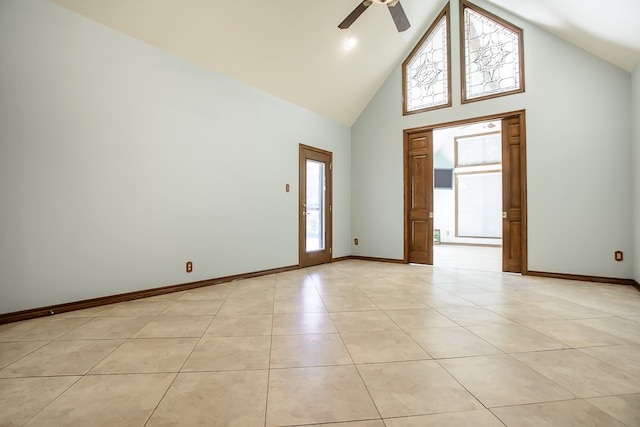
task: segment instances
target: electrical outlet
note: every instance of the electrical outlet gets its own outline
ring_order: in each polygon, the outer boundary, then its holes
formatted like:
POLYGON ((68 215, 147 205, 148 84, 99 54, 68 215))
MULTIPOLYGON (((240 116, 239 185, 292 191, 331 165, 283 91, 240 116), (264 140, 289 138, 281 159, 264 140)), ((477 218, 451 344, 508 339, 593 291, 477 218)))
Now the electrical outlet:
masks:
POLYGON ((356 247, 359 243, 358 238, 354 238, 354 245, 356 245, 356 247))
POLYGON ((193 263, 190 261, 189 260, 186 264, 186 271, 187 273, 191 273, 193 270, 193 263))
POLYGON ((614 259, 619 262, 623 261, 623 252, 621 251, 615 251, 614 254, 614 259))

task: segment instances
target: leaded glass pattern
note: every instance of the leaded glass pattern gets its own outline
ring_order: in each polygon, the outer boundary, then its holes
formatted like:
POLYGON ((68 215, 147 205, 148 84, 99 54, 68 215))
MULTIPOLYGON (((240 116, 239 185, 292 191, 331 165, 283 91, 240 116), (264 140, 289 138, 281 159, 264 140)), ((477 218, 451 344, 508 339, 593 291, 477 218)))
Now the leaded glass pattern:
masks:
POLYGON ((465 100, 471 100, 488 96, 512 92, 518 92, 522 90, 521 62, 521 30, 509 27, 467 6, 464 9, 464 66, 465 100))
POLYGON ((448 6, 441 13, 415 49, 409 56, 403 65, 405 113, 412 113, 450 105, 449 69, 448 10, 448 6))

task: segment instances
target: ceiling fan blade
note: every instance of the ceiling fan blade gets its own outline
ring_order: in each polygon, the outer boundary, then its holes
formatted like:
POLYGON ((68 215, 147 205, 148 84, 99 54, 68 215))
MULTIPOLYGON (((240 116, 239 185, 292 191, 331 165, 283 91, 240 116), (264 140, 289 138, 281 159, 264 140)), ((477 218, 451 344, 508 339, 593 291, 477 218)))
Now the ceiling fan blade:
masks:
POLYGON ((398 1, 393 5, 388 5, 389 10, 391 14, 398 31, 401 32, 406 31, 410 26, 408 19, 399 1, 398 1))
POLYGON ((350 27, 355 21, 371 4, 371 0, 364 0, 337 26, 341 29, 346 29, 350 27))

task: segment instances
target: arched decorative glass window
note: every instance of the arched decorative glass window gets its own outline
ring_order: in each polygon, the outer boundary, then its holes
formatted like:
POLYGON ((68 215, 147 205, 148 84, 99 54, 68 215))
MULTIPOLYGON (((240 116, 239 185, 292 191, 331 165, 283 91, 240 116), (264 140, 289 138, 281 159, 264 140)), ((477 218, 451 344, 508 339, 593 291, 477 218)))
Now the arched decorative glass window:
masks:
POLYGON ((449 4, 447 4, 415 47, 402 64, 403 108, 404 115, 427 111, 433 109, 451 106, 450 68, 449 15, 449 4))
POLYGON ((523 31, 518 27, 466 1, 461 1, 461 36, 462 70, 462 103, 490 98, 524 91, 523 40, 523 31))

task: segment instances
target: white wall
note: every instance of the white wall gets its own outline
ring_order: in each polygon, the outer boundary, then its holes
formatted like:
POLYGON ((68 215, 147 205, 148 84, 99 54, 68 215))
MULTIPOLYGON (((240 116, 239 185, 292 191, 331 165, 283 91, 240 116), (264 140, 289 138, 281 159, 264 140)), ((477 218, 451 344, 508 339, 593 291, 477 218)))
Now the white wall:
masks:
POLYGON ((632 158, 633 170, 633 193, 634 207, 633 211, 634 231, 633 238, 634 256, 633 260, 634 266, 634 279, 640 284, 640 64, 638 64, 635 69, 632 75, 632 104, 633 144, 633 154, 632 158))
POLYGON ((0 3, 0 157, 0 313, 254 271, 298 264, 298 143, 302 143, 334 151, 334 257, 350 255, 350 129, 298 107, 173 56, 42 0, 5 0, 0 3), (184 273, 186 260, 194 261, 194 273, 184 273), (292 192, 284 192, 288 182, 292 192))
POLYGON ((401 71, 399 66, 393 71, 352 128, 352 234, 361 241, 354 254, 399 259, 403 257, 403 188, 402 129, 443 123, 522 109, 526 109, 529 231, 528 261, 530 270, 622 278, 632 278, 632 256, 621 263, 614 262, 613 252, 620 249, 630 256, 633 245, 631 234, 632 222, 631 121, 630 74, 548 33, 530 25, 481 1, 476 4, 509 20, 524 29, 526 93, 461 105, 460 94, 458 1, 451 2, 453 107, 402 117, 401 71))

